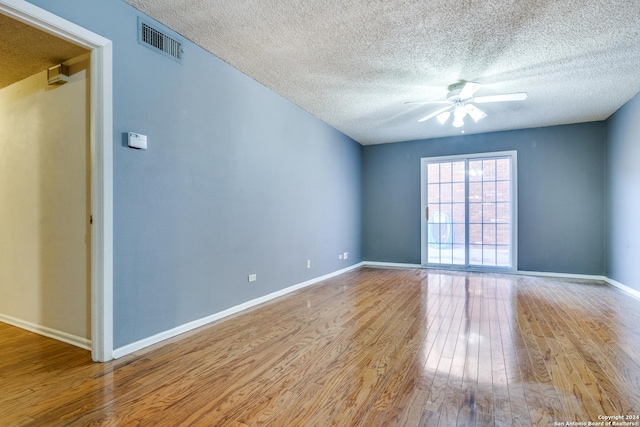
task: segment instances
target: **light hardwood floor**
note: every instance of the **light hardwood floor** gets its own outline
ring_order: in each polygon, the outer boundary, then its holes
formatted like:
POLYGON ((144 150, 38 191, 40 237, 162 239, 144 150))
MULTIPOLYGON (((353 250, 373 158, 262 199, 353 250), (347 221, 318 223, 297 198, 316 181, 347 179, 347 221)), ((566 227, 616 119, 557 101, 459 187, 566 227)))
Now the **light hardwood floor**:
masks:
POLYGON ((607 285, 592 282, 516 276, 435 271, 361 268, 107 364, 92 363, 86 351, 0 323, 0 426, 82 426, 89 425, 150 426, 200 425, 205 426, 439 426, 551 426, 572 421, 599 422, 599 416, 640 415, 640 302, 607 285))

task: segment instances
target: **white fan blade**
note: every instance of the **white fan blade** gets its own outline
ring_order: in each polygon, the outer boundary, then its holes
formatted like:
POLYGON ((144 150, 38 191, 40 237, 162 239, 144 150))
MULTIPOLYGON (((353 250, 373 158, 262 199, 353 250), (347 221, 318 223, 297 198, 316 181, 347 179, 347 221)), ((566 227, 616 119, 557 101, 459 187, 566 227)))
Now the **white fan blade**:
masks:
POLYGON ((523 92, 519 93, 515 93, 499 95, 488 96, 478 97, 473 99, 473 102, 478 103, 500 102, 509 101, 521 101, 527 99, 527 94, 523 92))
POLYGON ((405 105, 408 104, 447 104, 450 102, 445 100, 443 101, 408 101, 404 103, 405 105))
POLYGON ((465 108, 474 121, 477 122, 487 116, 486 113, 481 110, 475 106, 471 104, 467 104, 466 103, 465 108))
POLYGON ((440 124, 444 124, 449 118, 451 116, 451 112, 449 111, 445 111, 445 112, 438 114, 436 117, 440 123, 440 124))
POLYGON ((481 86, 480 84, 471 82, 466 82, 465 85, 461 91, 458 95, 460 99, 465 100, 471 98, 473 95, 481 86))
POLYGON ((431 118, 436 116, 439 114, 449 110, 453 108, 453 105, 449 105, 449 106, 442 108, 418 120, 418 122, 423 122, 430 119, 431 118))

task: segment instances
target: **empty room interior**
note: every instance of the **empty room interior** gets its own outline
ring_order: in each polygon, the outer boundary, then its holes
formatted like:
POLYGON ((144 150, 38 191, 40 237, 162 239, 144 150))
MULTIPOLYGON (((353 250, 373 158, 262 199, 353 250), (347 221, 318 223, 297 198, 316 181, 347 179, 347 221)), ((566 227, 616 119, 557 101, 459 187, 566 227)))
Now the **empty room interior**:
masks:
POLYGON ((245 426, 499 426, 640 425, 640 3, 635 0, 573 2, 488 0, 383 2, 135 0, 82 1, 0 0, 0 401, 0 426, 160 425, 245 426))

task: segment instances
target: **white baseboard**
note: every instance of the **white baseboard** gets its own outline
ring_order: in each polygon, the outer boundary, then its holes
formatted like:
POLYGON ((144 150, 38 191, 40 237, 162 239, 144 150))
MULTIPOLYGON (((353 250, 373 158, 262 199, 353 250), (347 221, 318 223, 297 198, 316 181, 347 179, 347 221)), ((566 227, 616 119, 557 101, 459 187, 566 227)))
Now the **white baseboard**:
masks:
POLYGON ((425 268, 421 264, 399 263, 379 262, 369 261, 365 261, 360 264, 365 267, 389 268, 425 268))
POLYGON ((640 300, 640 292, 621 283, 607 277, 605 277, 605 281, 612 286, 616 287, 617 288, 635 298, 640 300))
POLYGON ((566 278, 571 279, 590 280, 607 282, 607 277, 600 275, 590 275, 578 274, 564 273, 546 272, 528 271, 518 270, 515 274, 532 276, 547 277, 566 278))
POLYGON ((0 314, 0 321, 35 333, 41 335, 67 343, 86 350, 91 350, 91 341, 85 338, 82 338, 71 334, 53 329, 42 325, 36 324, 20 319, 8 315, 0 314))
POLYGON ((210 323, 240 312, 303 288, 361 267, 363 263, 359 263, 349 267, 300 283, 238 305, 217 313, 185 324, 113 350, 113 358, 119 358, 152 345, 210 323))

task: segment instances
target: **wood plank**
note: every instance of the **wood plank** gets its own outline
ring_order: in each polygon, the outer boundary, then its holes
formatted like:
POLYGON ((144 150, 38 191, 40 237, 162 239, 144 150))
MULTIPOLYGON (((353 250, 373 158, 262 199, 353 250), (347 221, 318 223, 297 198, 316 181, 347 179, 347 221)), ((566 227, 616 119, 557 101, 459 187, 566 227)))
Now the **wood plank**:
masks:
POLYGON ((485 297, 487 304, 486 320, 489 326, 491 367, 492 390, 495 422, 498 425, 514 425, 509 394, 509 385, 507 380, 505 356, 505 351, 503 343, 503 338, 499 323, 501 319, 500 315, 500 311, 502 307, 499 300, 500 296, 498 290, 500 280, 499 276, 490 276, 492 279, 485 284, 485 297))
MULTIPOLYGON (((537 402, 541 402, 540 398, 536 399, 531 396, 532 392, 526 393, 525 390, 530 390, 538 385, 534 384, 525 386, 526 376, 523 371, 533 372, 529 367, 529 358, 518 360, 518 339, 514 334, 516 323, 513 314, 511 285, 508 279, 500 278, 496 290, 496 310, 493 318, 497 328, 496 333, 500 335, 502 344, 501 352, 504 360, 504 373, 508 388, 509 402, 511 409, 513 426, 525 426, 532 425, 529 403, 539 407, 537 402)), ((492 335, 494 330, 492 327, 492 335)))
POLYGON ((463 374, 463 381, 460 390, 460 395, 462 399, 457 421, 458 426, 475 426, 477 421, 478 411, 476 402, 478 393, 478 383, 480 372, 480 345, 479 341, 481 324, 481 299, 478 294, 478 283, 481 279, 481 276, 477 277, 470 277, 465 281, 466 303, 466 311, 465 334, 467 337, 467 350, 465 358, 463 374))

